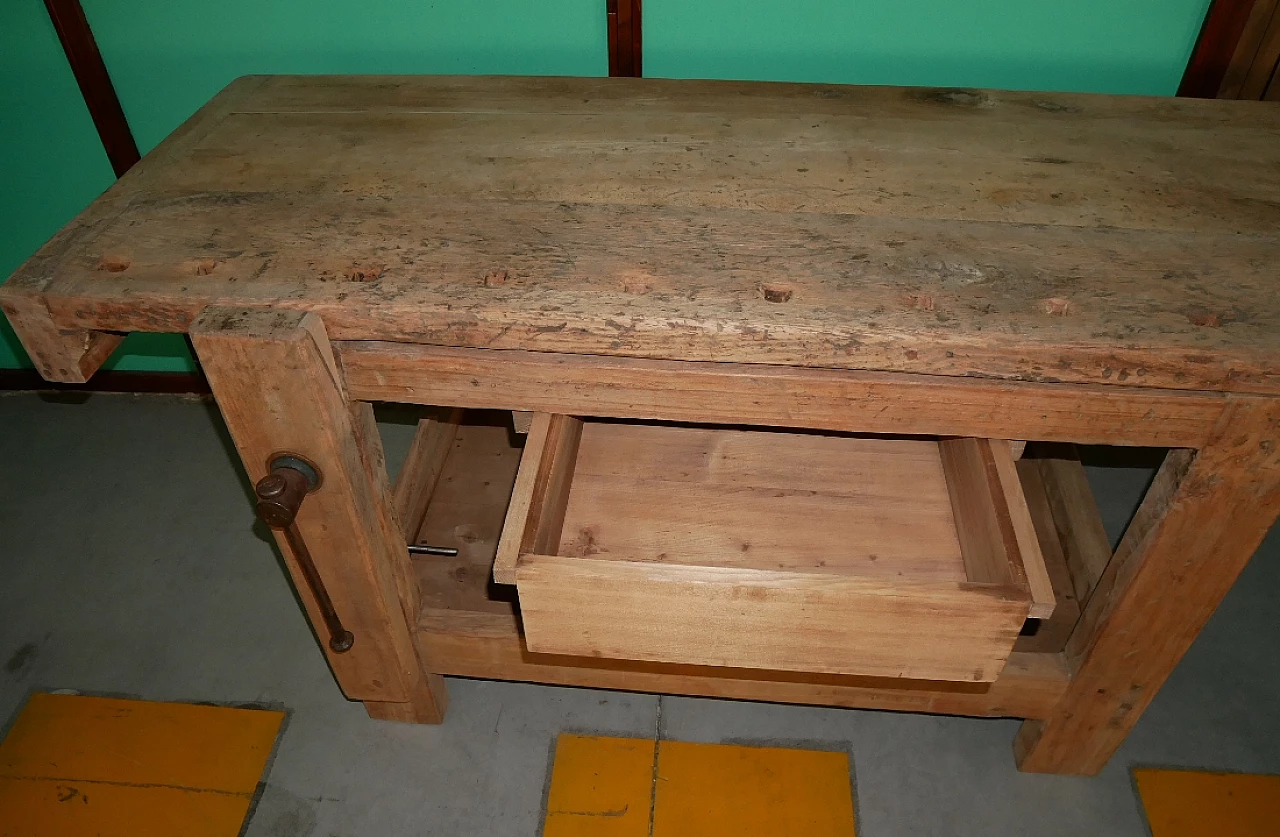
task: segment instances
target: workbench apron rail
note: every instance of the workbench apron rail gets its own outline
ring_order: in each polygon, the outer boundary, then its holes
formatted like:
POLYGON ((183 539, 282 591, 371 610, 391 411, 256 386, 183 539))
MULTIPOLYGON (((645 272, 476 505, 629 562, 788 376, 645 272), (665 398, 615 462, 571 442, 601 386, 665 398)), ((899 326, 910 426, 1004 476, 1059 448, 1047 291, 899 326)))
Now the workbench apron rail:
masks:
POLYGON ((333 347, 354 399, 477 408, 569 413, 575 415, 728 424, 751 424, 857 432, 965 436, 1120 445, 1196 448, 1205 442, 1225 405, 1224 395, 1112 386, 1018 383, 971 378, 802 368, 749 364, 683 362, 534 352, 463 349, 382 342, 338 341, 333 347))

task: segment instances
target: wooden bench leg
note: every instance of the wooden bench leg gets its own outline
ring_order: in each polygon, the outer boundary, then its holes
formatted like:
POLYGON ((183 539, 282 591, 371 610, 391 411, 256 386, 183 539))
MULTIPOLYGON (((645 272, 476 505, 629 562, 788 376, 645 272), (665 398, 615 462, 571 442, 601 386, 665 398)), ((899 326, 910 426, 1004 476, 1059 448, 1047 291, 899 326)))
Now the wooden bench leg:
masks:
POLYGON ((123 335, 101 332, 59 328, 54 323, 44 299, 37 295, 26 295, 9 288, 0 304, 35 366, 46 380, 67 383, 86 383, 123 341, 123 335))
POLYGON ((350 401, 318 315, 304 313, 210 308, 193 324, 190 333, 202 365, 250 479, 255 482, 267 474, 270 459, 285 452, 309 459, 322 473, 321 485, 301 503, 296 523, 344 627, 354 635, 354 645, 343 653, 330 648, 321 613, 287 541, 276 531, 277 541, 337 680, 347 697, 363 701, 372 717, 430 723, 441 722, 447 701, 442 677, 429 673, 420 662, 410 628, 417 619, 417 598, 404 537, 393 510, 380 442, 369 405, 350 401))
POLYGON ((1020 770, 1093 776, 1102 769, 1191 644, 1269 530, 1280 509, 1280 400, 1231 396, 1211 440, 1198 453, 1172 449, 1091 596, 1067 645, 1066 656, 1075 674, 1050 718, 1024 722, 1014 744, 1020 770))

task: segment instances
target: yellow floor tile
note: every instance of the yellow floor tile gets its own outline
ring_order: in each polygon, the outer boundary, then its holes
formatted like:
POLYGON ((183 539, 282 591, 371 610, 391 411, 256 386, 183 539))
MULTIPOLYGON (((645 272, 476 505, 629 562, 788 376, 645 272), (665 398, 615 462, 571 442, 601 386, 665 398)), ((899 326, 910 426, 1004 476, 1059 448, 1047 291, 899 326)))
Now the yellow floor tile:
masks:
POLYGON ((1274 837, 1280 833, 1280 776, 1153 769, 1135 769, 1134 774, 1153 837, 1274 837))
POLYGON ((19 834, 29 837, 89 833, 105 835, 234 835, 238 834, 285 715, 280 712, 63 695, 34 694, 0 746, 0 835, 19 834))
POLYGON ((649 740, 579 736, 564 734, 557 741, 543 837, 648 837, 650 808, 653 784, 654 742, 649 740))
POLYGON ((854 837, 855 827, 848 755, 843 753, 737 746, 700 744, 663 741, 659 751, 652 837, 717 837, 721 835, 773 837, 854 837))

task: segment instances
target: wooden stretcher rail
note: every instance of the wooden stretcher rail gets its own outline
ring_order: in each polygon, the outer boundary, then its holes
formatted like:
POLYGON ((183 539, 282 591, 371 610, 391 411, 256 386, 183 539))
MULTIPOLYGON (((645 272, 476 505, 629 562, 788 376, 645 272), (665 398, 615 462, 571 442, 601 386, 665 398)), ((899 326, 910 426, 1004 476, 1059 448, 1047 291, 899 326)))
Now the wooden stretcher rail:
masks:
POLYGON ((439 673, 454 676, 485 678, 641 692, 869 709, 993 717, 1042 718, 1049 716, 1070 681, 1060 654, 1013 653, 998 680, 990 684, 898 680, 891 678, 751 671, 528 653, 518 635, 487 636, 419 627, 416 637, 420 650, 439 673))
POLYGON ((1014 383, 986 379, 706 362, 686 362, 533 352, 451 348, 369 341, 336 342, 334 346, 352 395, 355 399, 493 409, 524 410, 604 417, 779 426, 875 433, 973 436, 1117 445, 1201 447, 1224 406, 1221 394, 1089 385, 1014 383))

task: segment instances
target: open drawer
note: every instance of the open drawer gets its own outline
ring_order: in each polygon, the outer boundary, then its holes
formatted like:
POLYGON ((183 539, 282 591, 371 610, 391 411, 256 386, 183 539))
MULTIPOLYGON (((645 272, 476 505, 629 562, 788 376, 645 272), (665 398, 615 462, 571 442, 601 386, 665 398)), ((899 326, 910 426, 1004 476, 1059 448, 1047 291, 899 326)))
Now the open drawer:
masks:
POLYGON ((582 420, 564 415, 535 414, 494 564, 495 581, 516 586, 529 651, 690 664, 946 680, 991 681, 997 677, 1027 617, 1048 617, 1054 599, 1008 442, 970 438, 925 440, 582 420))

